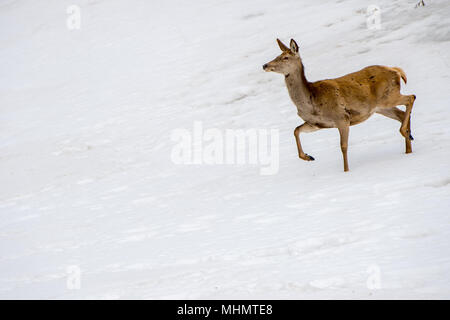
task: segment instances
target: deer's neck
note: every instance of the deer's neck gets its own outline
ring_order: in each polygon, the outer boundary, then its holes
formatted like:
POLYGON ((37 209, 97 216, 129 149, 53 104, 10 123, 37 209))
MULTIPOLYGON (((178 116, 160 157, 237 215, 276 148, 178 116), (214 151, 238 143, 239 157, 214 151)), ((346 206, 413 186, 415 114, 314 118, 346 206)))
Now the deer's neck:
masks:
POLYGON ((291 98, 294 103, 297 107, 299 115, 313 112, 313 107, 311 97, 311 93, 309 87, 309 83, 305 76, 303 64, 300 62, 298 66, 295 71, 285 76, 285 80, 288 91, 291 98))

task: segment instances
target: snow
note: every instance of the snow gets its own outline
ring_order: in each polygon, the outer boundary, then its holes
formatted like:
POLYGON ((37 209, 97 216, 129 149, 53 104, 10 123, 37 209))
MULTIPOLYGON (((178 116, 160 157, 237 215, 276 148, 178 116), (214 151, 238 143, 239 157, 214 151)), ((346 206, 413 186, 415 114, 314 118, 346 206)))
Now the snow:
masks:
POLYGON ((366 23, 367 2, 354 0, 305 1, 289 0, 228 1, 134 0, 20 1, 2 0, 0 10, 0 298, 89 299, 199 299, 246 298, 263 299, 343 299, 450 298, 450 130, 449 95, 450 47, 450 1, 428 0, 425 7, 415 8, 416 0, 400 1, 376 0, 381 10, 381 30, 368 30, 366 23), (409 78, 402 92, 417 95, 412 115, 413 153, 406 156, 398 122, 378 115, 350 129, 348 174, 343 172, 338 132, 335 128, 302 135, 303 150, 317 159, 311 163, 298 159, 292 130, 301 123, 280 75, 263 72, 262 65, 280 53, 275 38, 288 42, 291 37, 298 41, 309 81, 340 76, 373 64, 402 67, 409 78), (279 129, 279 171, 274 175, 261 175, 259 164, 182 165, 173 163, 171 133, 179 128, 191 131, 198 120, 207 129, 279 129), (80 30, 66 27, 67 8, 74 4, 80 8, 80 30), (79 288, 69 285, 75 270, 79 270, 79 288))

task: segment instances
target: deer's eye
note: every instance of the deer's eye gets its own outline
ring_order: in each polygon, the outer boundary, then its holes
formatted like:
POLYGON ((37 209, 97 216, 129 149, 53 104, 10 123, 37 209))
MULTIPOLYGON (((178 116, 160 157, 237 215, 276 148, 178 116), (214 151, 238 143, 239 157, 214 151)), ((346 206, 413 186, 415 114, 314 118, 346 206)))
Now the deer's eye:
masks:
POLYGON ((290 58, 288 57, 284 57, 283 60, 288 60, 290 58))

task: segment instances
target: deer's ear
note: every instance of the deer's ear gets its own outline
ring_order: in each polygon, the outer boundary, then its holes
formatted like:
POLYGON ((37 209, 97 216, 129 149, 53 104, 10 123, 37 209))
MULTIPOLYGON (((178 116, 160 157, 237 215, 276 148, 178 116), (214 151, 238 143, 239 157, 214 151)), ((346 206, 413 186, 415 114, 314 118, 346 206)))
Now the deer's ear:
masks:
POLYGON ((283 52, 288 51, 289 51, 289 48, 285 45, 277 38, 277 42, 280 48, 283 52))
POLYGON ((295 40, 293 39, 291 39, 290 42, 290 50, 294 53, 298 53, 299 48, 295 40))

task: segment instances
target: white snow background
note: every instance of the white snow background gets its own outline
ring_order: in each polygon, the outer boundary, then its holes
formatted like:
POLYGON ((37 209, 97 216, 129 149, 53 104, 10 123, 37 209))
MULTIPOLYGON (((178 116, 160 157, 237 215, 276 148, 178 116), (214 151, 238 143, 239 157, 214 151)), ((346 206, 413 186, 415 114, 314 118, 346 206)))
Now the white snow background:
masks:
POLYGON ((95 298, 193 299, 250 298, 258 299, 399 298, 450 298, 450 0, 428 0, 425 7, 415 8, 416 0, 343 0, 331 1, 263 0, 255 1, 107 0, 1 0, 0 11, 0 298, 88 299, 95 298), (406 156, 398 122, 378 115, 350 129, 348 174, 343 172, 338 130, 330 129, 302 135, 304 151, 317 158, 312 163, 298 159, 293 130, 301 123, 280 75, 263 72, 262 65, 280 53, 275 38, 288 42, 291 37, 297 39, 309 81, 340 76, 373 64, 403 67, 409 79, 402 92, 417 95, 412 115, 413 153, 406 156), (233 129, 274 128, 280 131, 280 168, 276 175, 261 176, 256 165, 175 165, 171 160, 171 131, 180 128, 192 129, 194 121, 202 121, 205 128, 233 129), (365 11, 370 4, 381 8, 381 30, 368 30, 365 11), (66 25, 68 6, 77 5, 81 11, 81 29, 71 31, 66 25), (70 265, 80 269, 80 290, 67 285, 70 265), (375 275, 377 287, 369 286, 375 275))

